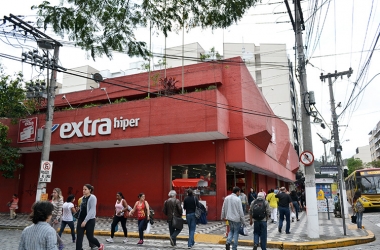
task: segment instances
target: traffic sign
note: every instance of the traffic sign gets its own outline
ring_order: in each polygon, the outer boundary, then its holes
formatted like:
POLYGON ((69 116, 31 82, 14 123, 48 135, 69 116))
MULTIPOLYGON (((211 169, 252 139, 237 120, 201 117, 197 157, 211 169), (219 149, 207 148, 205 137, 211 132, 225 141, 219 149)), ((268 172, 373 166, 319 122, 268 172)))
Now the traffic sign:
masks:
POLYGON ((41 161, 41 166, 40 173, 39 182, 51 182, 52 173, 53 163, 52 161, 41 161))
POLYGON ((305 151, 301 153, 300 158, 301 163, 305 165, 306 166, 312 165, 312 164, 314 161, 314 154, 313 156, 312 152, 308 151, 305 151))

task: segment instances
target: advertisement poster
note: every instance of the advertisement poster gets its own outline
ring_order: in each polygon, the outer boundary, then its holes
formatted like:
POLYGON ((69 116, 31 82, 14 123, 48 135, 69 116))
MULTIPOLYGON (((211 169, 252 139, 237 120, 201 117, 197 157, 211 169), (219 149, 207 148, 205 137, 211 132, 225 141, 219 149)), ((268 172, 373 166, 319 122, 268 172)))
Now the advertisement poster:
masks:
POLYGON ((37 117, 35 117, 31 118, 21 119, 19 122, 18 141, 18 143, 22 143, 35 142, 37 135, 36 130, 37 132, 37 117))

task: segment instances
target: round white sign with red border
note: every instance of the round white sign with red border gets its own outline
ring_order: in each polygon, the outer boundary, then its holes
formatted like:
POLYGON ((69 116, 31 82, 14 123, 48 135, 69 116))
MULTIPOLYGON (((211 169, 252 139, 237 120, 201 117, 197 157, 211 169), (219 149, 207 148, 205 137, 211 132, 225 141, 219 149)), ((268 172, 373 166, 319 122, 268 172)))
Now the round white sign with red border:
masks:
POLYGON ((306 166, 307 166, 311 165, 314 161, 314 154, 313 156, 312 152, 309 151, 305 151, 301 153, 300 158, 301 163, 305 165, 306 166))

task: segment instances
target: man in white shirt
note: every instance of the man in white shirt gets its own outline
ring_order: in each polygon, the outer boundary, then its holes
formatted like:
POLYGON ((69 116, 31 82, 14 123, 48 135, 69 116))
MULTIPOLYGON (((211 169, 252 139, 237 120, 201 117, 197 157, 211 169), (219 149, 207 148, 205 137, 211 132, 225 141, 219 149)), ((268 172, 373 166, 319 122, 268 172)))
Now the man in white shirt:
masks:
POLYGON ((234 187, 232 194, 231 194, 225 198, 222 209, 221 217, 222 221, 223 219, 227 219, 230 227, 230 231, 227 238, 226 245, 226 250, 230 250, 230 246, 233 238, 234 239, 234 243, 231 250, 235 250, 237 249, 239 234, 239 230, 242 224, 245 225, 244 214, 241 201, 239 197, 240 193, 240 187, 234 187))

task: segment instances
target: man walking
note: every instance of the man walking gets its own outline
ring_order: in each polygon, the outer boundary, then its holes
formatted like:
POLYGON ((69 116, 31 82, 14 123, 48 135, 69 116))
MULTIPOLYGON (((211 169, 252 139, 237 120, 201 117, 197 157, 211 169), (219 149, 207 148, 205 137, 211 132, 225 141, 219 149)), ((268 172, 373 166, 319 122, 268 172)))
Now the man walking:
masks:
POLYGON ((284 219, 284 215, 286 218, 286 234, 290 234, 290 215, 289 204, 291 207, 293 212, 294 212, 294 208, 292 203, 292 199, 291 199, 289 194, 286 193, 286 189, 285 187, 281 187, 279 192, 275 197, 279 199, 278 206, 279 216, 280 214, 278 230, 281 233, 282 228, 284 219))
POLYGON ((164 205, 163 212, 168 218, 167 220, 169 227, 170 237, 169 237, 171 245, 172 246, 176 246, 176 239, 178 235, 181 231, 183 229, 177 229, 172 226, 172 222, 173 216, 177 217, 182 218, 182 209, 181 202, 177 199, 176 198, 176 192, 175 190, 171 190, 168 195, 169 199, 165 201, 164 205))
POLYGON ((232 194, 231 194, 225 198, 222 208, 221 217, 222 221, 223 219, 227 219, 230 227, 230 231, 227 238, 226 245, 226 250, 230 250, 230 246, 233 238, 234 242, 232 250, 236 250, 238 244, 239 230, 242 224, 245 225, 244 218, 244 214, 240 198, 239 199, 240 191, 240 187, 234 187, 232 194))
POLYGON ((259 239, 260 237, 261 247, 262 250, 266 250, 267 240, 267 220, 269 219, 271 212, 270 207, 268 201, 266 201, 264 197, 265 197, 264 193, 260 192, 259 192, 257 196, 257 199, 252 202, 251 205, 249 213, 250 215, 250 225, 254 224, 254 243, 253 250, 257 250, 257 248, 259 243, 259 239), (254 222, 251 222, 253 218, 254 222))

